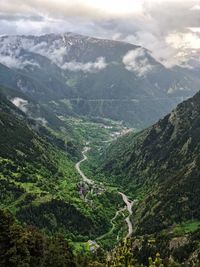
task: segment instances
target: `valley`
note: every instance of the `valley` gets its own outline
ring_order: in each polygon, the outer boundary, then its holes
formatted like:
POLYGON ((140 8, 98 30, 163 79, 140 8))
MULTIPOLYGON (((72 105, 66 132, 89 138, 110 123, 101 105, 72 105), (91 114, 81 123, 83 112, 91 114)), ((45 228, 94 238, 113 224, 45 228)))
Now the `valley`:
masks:
POLYGON ((61 123, 67 127, 60 131, 49 127, 47 128, 38 125, 35 132, 35 125, 31 124, 27 125, 26 118, 16 107, 0 94, 0 103, 2 111, 0 115, 1 125, 7 126, 1 132, 1 153, 0 164, 1 172, 0 176, 1 204, 1 208, 8 208, 17 218, 20 222, 36 226, 49 234, 53 234, 63 232, 66 239, 70 238, 73 242, 84 242, 90 239, 94 239, 110 230, 112 225, 110 221, 114 216, 116 212, 116 208, 120 201, 115 188, 109 189, 106 193, 103 187, 100 191, 98 186, 94 186, 90 193, 88 190, 91 185, 85 187, 81 195, 80 192, 84 186, 75 167, 77 160, 81 161, 82 156, 77 145, 72 139, 70 141, 69 135, 76 136, 76 140, 80 140, 80 144, 87 143, 86 138, 95 146, 105 140, 109 139, 111 134, 117 129, 124 129, 120 124, 113 122, 107 122, 110 126, 103 126, 102 123, 96 123, 86 119, 79 120, 70 118, 71 123, 76 124, 76 128, 71 133, 71 126, 63 120, 61 123), (15 143, 16 139, 15 134, 20 142, 15 143), (83 221, 79 225, 79 219, 83 221), (9 136, 7 132, 9 128, 9 136), (85 199, 88 199, 87 204, 85 199))
POLYGON ((168 267, 200 267, 200 262, 200 118, 200 86, 199 65, 192 61, 169 66, 147 48, 127 42, 93 37, 68 32, 66 33, 42 33, 38 35, 0 35, 0 266, 5 267, 168 267))
MULTIPOLYGON (((116 211, 115 216, 111 219, 111 223, 112 227, 109 232, 104 234, 101 236, 96 238, 96 241, 100 240, 105 239, 108 234, 112 233, 115 227, 115 221, 119 214, 121 212, 124 217, 124 212, 128 210, 129 216, 124 219, 124 222, 127 224, 128 228, 128 232, 124 238, 128 238, 132 235, 133 229, 132 223, 130 218, 132 214, 132 207, 134 203, 134 201, 129 201, 128 197, 123 193, 122 192, 118 192, 119 196, 120 194, 122 198, 125 205, 125 207, 120 209, 116 211)), ((93 180, 92 180, 85 175, 81 170, 81 163, 82 163, 88 159, 86 153, 91 149, 89 146, 85 146, 82 152, 83 158, 77 163, 76 163, 75 167, 78 172, 82 178, 83 182, 91 186, 90 192, 93 193, 95 188, 96 189, 97 189, 99 195, 102 192, 107 190, 107 188, 103 186, 103 183, 99 183, 99 184, 93 180)), ((87 202, 86 196, 85 198, 86 202, 87 202)), ((86 144, 89 145, 89 143, 86 144)), ((82 186, 85 187, 85 185, 82 186)), ((118 240, 118 235, 117 238, 118 240)))

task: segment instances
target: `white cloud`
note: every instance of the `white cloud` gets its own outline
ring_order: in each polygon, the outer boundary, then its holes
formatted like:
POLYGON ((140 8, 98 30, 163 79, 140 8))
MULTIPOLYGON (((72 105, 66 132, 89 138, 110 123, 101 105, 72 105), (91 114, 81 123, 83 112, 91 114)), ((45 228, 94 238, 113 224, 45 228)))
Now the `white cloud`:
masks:
POLYGON ((95 62, 91 62, 83 63, 74 61, 65 63, 62 67, 63 69, 72 71, 77 72, 77 71, 90 72, 96 72, 102 70, 106 68, 108 64, 106 63, 105 58, 101 57, 98 57, 95 62))
MULTIPOLYGON (((58 33, 70 31, 97 37, 119 39, 125 41, 129 41, 134 44, 143 46, 152 51, 153 56, 168 67, 176 65, 181 65, 188 60, 189 55, 189 51, 186 52, 184 46, 178 49, 170 42, 166 42, 166 38, 175 32, 178 34, 190 33, 192 29, 199 28, 200 6, 199 0, 102 0, 23 0, 0 0, 0 34, 38 34, 54 32, 58 33)), ((62 49, 55 56, 52 60, 59 65, 62 60, 62 49), (60 58, 59 63, 55 58, 60 58)), ((194 49, 194 38, 191 34, 189 43, 192 47, 186 49, 194 49)), ((185 43, 185 37, 180 41, 185 43)))
POLYGON ((36 12, 45 14, 49 16, 57 17, 72 16, 87 17, 89 16, 96 19, 97 17, 101 18, 110 16, 115 17, 121 17, 126 15, 130 15, 142 12, 143 8, 143 0, 102 0, 98 1, 90 0, 50 0, 52 1, 46 0, 1 0, 0 5, 0 10, 5 13, 14 14, 30 14, 33 16, 36 12))
MULTIPOLYGON (((129 43, 136 44, 140 46, 148 48, 151 52, 153 57, 159 62, 168 68, 172 67, 175 65, 182 65, 183 58, 179 56, 178 58, 177 53, 177 49, 174 48, 168 45, 166 45, 166 43, 165 39, 161 38, 158 37, 149 32, 144 32, 143 31, 135 33, 135 35, 128 35, 124 40, 129 43)), ((122 39, 120 36, 118 39, 122 39)))
POLYGON ((191 9, 192 10, 200 10, 200 5, 198 4, 194 5, 191 9))
POLYGON ((28 111, 28 106, 27 108, 28 102, 28 101, 18 97, 16 97, 10 101, 12 102, 12 103, 21 110, 25 113, 28 111))
POLYGON ((200 27, 188 27, 189 30, 195 33, 200 33, 200 27))
POLYGON ((42 42, 36 43, 31 39, 25 37, 21 38, 14 37, 5 37, 0 40, 0 62, 5 65, 11 68, 15 68, 22 69, 27 66, 41 67, 38 63, 33 60, 28 60, 19 55, 22 48, 23 49, 30 52, 34 52, 41 55, 46 57, 54 63, 61 68, 65 70, 69 70, 75 72, 79 71, 88 72, 95 72, 100 71, 106 68, 108 64, 107 65, 106 61, 104 57, 99 57, 93 62, 84 62, 86 63, 74 61, 66 62, 66 56, 68 55, 68 51, 71 49, 71 45, 70 40, 61 35, 58 39, 56 39, 50 43, 44 41, 42 42), (19 48, 15 46, 18 44, 19 48))
POLYGON ((200 49, 200 35, 197 33, 189 32, 191 33, 172 33, 167 36, 166 41, 168 44, 177 49, 200 49))
POLYGON ((41 124, 43 125, 41 126, 47 126, 48 123, 46 119, 41 117, 37 117, 39 118, 34 119, 41 124))
POLYGON ((122 60, 124 64, 126 69, 130 71, 134 72, 140 77, 144 76, 153 69, 153 65, 149 62, 148 56, 142 48, 137 48, 139 49, 132 50, 127 53, 123 58, 123 60, 122 60))
POLYGON ((24 48, 32 52, 35 52, 50 59, 53 62, 59 66, 62 66, 64 57, 67 53, 67 47, 65 47, 62 41, 63 40, 55 40, 53 44, 51 45, 50 46, 47 42, 43 42, 36 44, 30 43, 30 41, 27 42, 25 46, 22 44, 24 48))
POLYGON ((6 66, 10 68, 18 68, 20 64, 20 63, 15 57, 9 56, 5 56, 1 55, 0 58, 0 63, 5 65, 6 66))
MULTIPOLYGON (((39 69, 40 65, 32 59, 27 59, 20 55, 21 51, 21 48, 13 47, 12 46, 9 42, 12 40, 10 39, 17 39, 14 37, 10 37, 12 38, 1 42, 0 43, 0 62, 10 68, 14 68, 21 69, 25 68, 27 66, 38 67, 39 69)), ((12 43, 17 43, 17 40, 13 40, 16 41, 12 43)))
POLYGON ((27 66, 38 67, 39 69, 40 65, 37 63, 33 61, 35 60, 25 60, 22 58, 21 57, 17 58, 11 55, 1 55, 0 58, 0 63, 5 65, 6 66, 10 68, 22 69, 26 67, 27 66))

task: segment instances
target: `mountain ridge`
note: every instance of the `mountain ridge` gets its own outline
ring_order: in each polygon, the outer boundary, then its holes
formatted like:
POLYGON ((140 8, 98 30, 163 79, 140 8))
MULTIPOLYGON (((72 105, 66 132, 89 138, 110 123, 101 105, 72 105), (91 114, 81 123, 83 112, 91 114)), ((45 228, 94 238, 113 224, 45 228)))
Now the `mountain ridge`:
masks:
POLYGON ((142 127, 149 125, 168 112, 180 101, 192 95, 200 84, 200 79, 188 71, 178 68, 174 71, 166 68, 154 59, 149 51, 144 48, 127 43, 103 39, 105 40, 71 34, 67 35, 57 35, 52 34, 40 36, 16 36, 12 37, 8 36, 0 37, 0 42, 1 46, 0 53, 1 57, 0 61, 5 64, 9 64, 10 69, 0 68, 0 83, 5 86, 17 89, 23 92, 42 104, 47 105, 56 115, 89 115, 93 114, 97 117, 103 117, 123 121, 137 127, 142 127), (119 99, 118 103, 113 102, 112 99, 119 99), (91 103, 90 99, 94 99, 96 104, 91 103), (124 95, 127 101, 124 105, 124 95), (78 100, 83 98, 83 102, 78 100), (136 98, 137 101, 131 101, 136 98), (12 76, 12 80, 8 78, 12 76))

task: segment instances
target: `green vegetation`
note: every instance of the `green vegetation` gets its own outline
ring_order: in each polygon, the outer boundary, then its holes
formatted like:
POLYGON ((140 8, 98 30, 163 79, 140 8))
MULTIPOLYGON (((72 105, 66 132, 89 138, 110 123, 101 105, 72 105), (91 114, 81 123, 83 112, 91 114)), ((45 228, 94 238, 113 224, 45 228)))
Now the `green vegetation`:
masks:
POLYGON ((91 146, 97 148, 102 146, 103 145, 112 141, 112 137, 111 135, 117 132, 119 132, 126 128, 121 124, 117 122, 111 120, 100 118, 81 117, 77 118, 73 117, 68 117, 64 118, 64 116, 62 119, 69 127, 73 129, 74 136, 75 136, 77 141, 78 139, 80 143, 84 143, 89 142, 91 146))
POLYGON ((76 84, 76 80, 74 79, 68 79, 66 82, 66 83, 68 86, 73 88, 76 84))
POLYGON ((98 164, 93 169, 93 173, 94 177, 98 177, 104 181, 105 179, 112 184, 120 187, 132 197, 139 200, 135 213, 134 218, 136 234, 140 235, 157 233, 174 225, 183 223, 187 221, 199 221, 200 217, 199 209, 200 201, 199 197, 200 191, 200 180, 198 179, 200 171, 199 164, 199 154, 200 150, 199 133, 200 109, 199 110, 200 92, 192 98, 186 101, 181 104, 170 114, 151 127, 139 133, 135 134, 131 133, 123 137, 118 139, 102 152, 95 160, 98 164))
POLYGON ((159 237, 155 240, 146 237, 141 240, 129 239, 119 243, 107 256, 104 251, 99 248, 91 255, 88 243, 72 243, 67 241, 61 234, 57 235, 47 236, 41 231, 34 227, 28 227, 19 225, 8 211, 4 211, 0 210, 0 266, 5 267, 10 266, 23 267, 21 266, 30 267, 82 267, 86 266, 95 267, 113 267, 117 266, 126 267, 178 267, 199 266, 200 253, 199 248, 199 230, 191 234, 188 238, 187 244, 183 242, 178 248, 176 246, 171 248, 170 253, 165 246, 169 239, 159 237), (191 252, 196 250, 195 257, 190 258, 191 252), (160 250, 160 254, 156 252, 160 250))
POLYGON ((77 266, 71 249, 68 243, 61 236, 57 236, 50 238, 45 235, 41 232, 34 228, 24 228, 17 224, 10 213, 5 211, 0 210, 0 265, 3 267, 11 266, 16 267, 26 267, 30 266, 39 267, 54 267, 58 266, 69 267, 73 267, 77 266))
POLYGON ((174 230, 173 230, 175 234, 182 235, 183 235, 194 232, 198 229, 200 225, 200 221, 191 221, 183 223, 182 223, 174 228, 174 230))
MULTIPOLYGON (((116 196, 116 192, 103 190, 100 194, 90 194, 90 187, 87 193, 88 202, 80 196, 80 178, 75 169, 75 163, 80 157, 80 149, 67 139, 65 139, 63 134, 53 129, 40 126, 39 130, 35 131, 34 121, 27 121, 27 117, 7 100, 4 96, 0 94, 1 105, 0 122, 2 126, 0 137, 0 190, 1 208, 8 208, 16 217, 20 222, 36 226, 51 235, 56 233, 60 233, 74 241, 79 241, 84 242, 89 239, 93 239, 109 231, 112 226, 110 222, 115 213, 119 200, 116 196)), ((84 139, 87 134, 85 133, 84 139)))
MULTIPOLYGON (((200 182, 199 178, 200 170, 200 110, 199 105, 200 93, 193 98, 181 104, 170 114, 151 127, 139 133, 132 133, 111 142, 123 130, 128 130, 122 124, 100 118, 72 117, 60 116, 55 127, 41 125, 36 121, 15 107, 5 96, 0 93, 0 198, 1 218, 0 226, 2 230, 0 234, 0 265, 5 266, 82 266, 139 266, 158 267, 183 266, 198 266, 200 258, 200 198, 200 182), (119 189, 126 193, 138 202, 134 202, 132 220, 134 230, 133 239, 122 241, 128 228, 124 223, 127 214, 122 209, 124 204, 118 193, 119 189), (82 164, 81 168, 87 176, 96 181, 94 185, 85 183, 75 170, 75 164, 81 157, 81 148, 86 145, 91 146, 87 161, 82 164), (102 249, 110 251, 110 259, 106 254, 102 249), (17 218, 16 222, 6 208, 17 218)), ((71 102, 64 98, 58 101, 67 109, 72 110, 71 102)), ((57 101, 53 104, 61 108, 57 101)))

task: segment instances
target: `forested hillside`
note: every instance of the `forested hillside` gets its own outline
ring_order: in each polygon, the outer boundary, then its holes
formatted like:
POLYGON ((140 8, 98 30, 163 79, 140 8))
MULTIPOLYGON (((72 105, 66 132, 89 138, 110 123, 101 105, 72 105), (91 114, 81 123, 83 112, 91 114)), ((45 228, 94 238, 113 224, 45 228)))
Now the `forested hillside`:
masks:
POLYGON ((97 171, 104 172, 105 177, 112 183, 118 184, 124 188, 133 196, 138 199, 138 204, 134 216, 135 234, 152 234, 176 225, 192 221, 196 221, 197 227, 200 220, 199 205, 200 205, 199 198, 200 188, 199 175, 200 171, 199 166, 199 156, 200 148, 199 144, 200 118, 200 93, 197 93, 194 97, 182 103, 166 117, 151 127, 137 134, 130 134, 117 140, 104 152, 101 158, 102 164, 97 171))
MULTIPOLYGON (((37 122, 28 118, 25 114, 9 101, 1 93, 0 98, 0 122, 1 126, 0 143, 0 194, 1 208, 8 208, 16 217, 20 222, 36 226, 50 234, 62 232, 71 239, 83 241, 102 234, 110 227, 109 218, 105 215, 108 211, 110 203, 103 211, 104 204, 99 202, 98 196, 96 199, 97 208, 85 204, 84 200, 79 197, 78 185, 80 178, 75 169, 75 163, 79 157, 78 148, 71 142, 67 142, 53 134, 49 128, 46 128, 37 122)), ((113 210, 109 214, 112 216, 113 210)))

